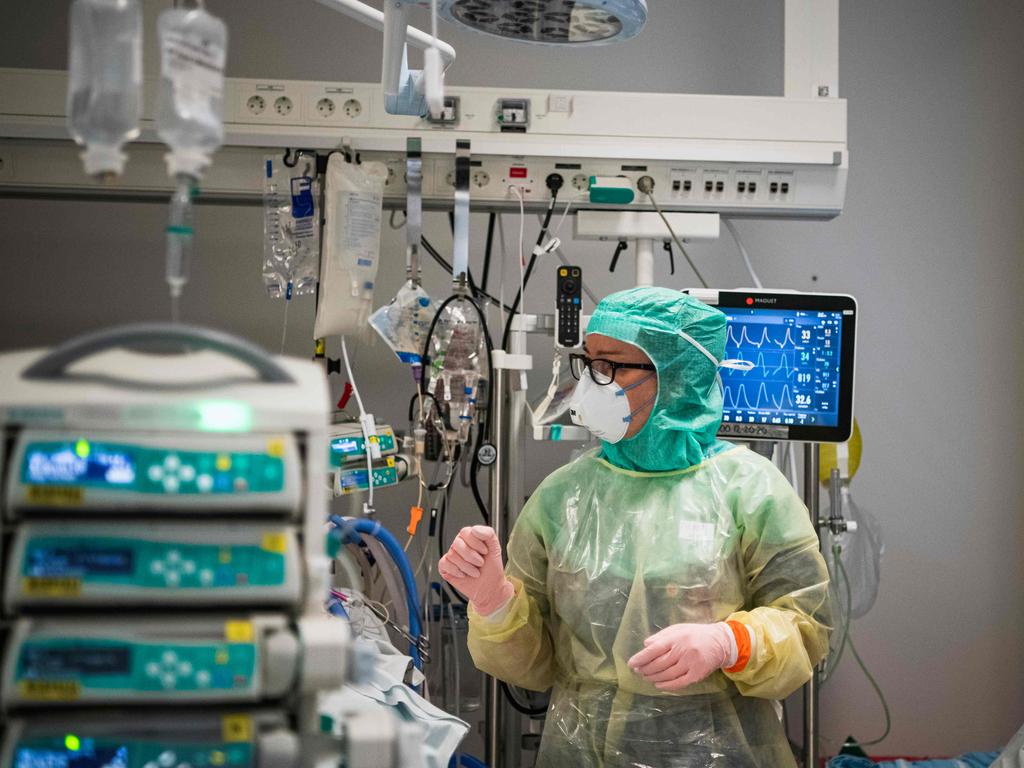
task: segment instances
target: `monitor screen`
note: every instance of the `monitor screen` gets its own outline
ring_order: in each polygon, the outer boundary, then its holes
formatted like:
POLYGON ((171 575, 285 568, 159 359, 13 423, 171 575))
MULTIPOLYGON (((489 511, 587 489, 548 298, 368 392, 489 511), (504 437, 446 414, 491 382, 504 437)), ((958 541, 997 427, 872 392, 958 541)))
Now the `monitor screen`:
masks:
POLYGON ((724 308, 728 321, 726 357, 752 362, 755 366, 749 371, 722 369, 724 402, 723 422, 736 422, 835 427, 839 421, 840 351, 842 340, 842 313, 833 311, 771 310, 724 308))
POLYGON ((856 301, 847 295, 735 290, 693 289, 686 292, 723 312, 727 316, 726 358, 746 361, 754 366, 749 370, 722 368, 723 414, 720 436, 756 440, 791 440, 809 442, 841 442, 847 440, 852 432, 856 301))

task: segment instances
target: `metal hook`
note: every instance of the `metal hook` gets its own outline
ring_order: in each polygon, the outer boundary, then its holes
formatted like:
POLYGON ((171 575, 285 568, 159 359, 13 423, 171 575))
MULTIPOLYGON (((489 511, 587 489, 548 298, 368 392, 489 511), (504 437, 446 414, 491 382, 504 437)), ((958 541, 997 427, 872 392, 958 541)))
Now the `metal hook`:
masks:
POLYGON ((622 252, 628 248, 628 243, 624 240, 620 240, 617 245, 609 268, 610 272, 614 272, 616 268, 618 260, 622 252))
POLYGON ((283 157, 282 161, 285 166, 289 168, 294 168, 298 161, 298 151, 296 150, 293 158, 293 150, 290 148, 286 148, 283 157))
POLYGON ((663 245, 664 250, 668 253, 670 264, 670 275, 675 275, 675 266, 674 253, 671 241, 665 241, 663 245))

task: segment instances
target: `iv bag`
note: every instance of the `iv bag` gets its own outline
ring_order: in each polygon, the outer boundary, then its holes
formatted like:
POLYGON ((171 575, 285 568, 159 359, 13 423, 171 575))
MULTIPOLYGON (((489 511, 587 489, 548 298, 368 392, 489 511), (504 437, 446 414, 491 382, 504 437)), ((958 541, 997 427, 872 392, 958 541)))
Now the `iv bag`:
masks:
POLYGON ((401 362, 414 365, 420 364, 426 338, 432 321, 436 313, 436 305, 422 287, 409 279, 400 289, 390 303, 380 308, 370 316, 369 323, 395 353, 401 362))
POLYGON ((139 134, 138 122, 142 111, 142 10, 137 0, 114 3, 103 0, 75 0, 70 8, 69 79, 67 102, 68 126, 74 140, 87 148, 82 156, 86 172, 91 175, 121 174, 126 158, 120 147, 139 134))
MULTIPOLYGON (((884 552, 884 545, 880 523, 872 514, 856 505, 847 487, 842 489, 844 519, 857 523, 857 530, 839 534, 832 539, 842 547, 840 557, 846 576, 849 580, 852 600, 849 610, 851 620, 863 617, 870 611, 876 601, 879 589, 881 559, 884 552)), ((830 547, 826 553, 829 569, 832 574, 832 597, 835 605, 846 606, 847 597, 830 547)))
POLYGON ((384 185, 387 178, 387 167, 381 162, 352 163, 336 152, 329 157, 326 176, 324 213, 325 221, 320 277, 321 293, 315 322, 314 337, 321 338, 330 335, 349 335, 365 329, 372 310, 373 294, 379 259, 384 185))
POLYGON ((288 168, 279 157, 266 157, 263 197, 264 207, 264 239, 262 273, 266 291, 270 297, 290 299, 293 294, 302 295, 314 293, 317 281, 320 239, 319 212, 319 187, 316 177, 315 156, 308 153, 299 153, 294 167, 288 168))
POLYGON ((209 164, 212 154, 223 142, 224 69, 226 60, 227 28, 223 22, 200 7, 192 9, 170 8, 158 15, 157 27, 161 57, 161 71, 157 110, 157 133, 171 151, 166 157, 170 177, 185 174, 198 179, 209 164))
POLYGON ((459 298, 446 304, 439 314, 431 340, 428 379, 428 389, 447 416, 449 424, 457 431, 459 442, 465 442, 468 437, 469 429, 476 417, 478 397, 487 378, 487 350, 484 331, 478 313, 467 298, 459 298))

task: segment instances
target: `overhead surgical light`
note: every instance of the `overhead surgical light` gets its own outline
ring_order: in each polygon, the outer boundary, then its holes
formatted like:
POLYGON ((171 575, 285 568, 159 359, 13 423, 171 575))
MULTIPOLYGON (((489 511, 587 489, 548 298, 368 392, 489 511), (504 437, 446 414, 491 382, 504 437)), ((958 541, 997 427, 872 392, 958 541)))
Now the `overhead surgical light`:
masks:
POLYGON ((384 32, 382 79, 385 110, 390 114, 423 116, 429 110, 436 118, 443 107, 443 75, 455 60, 455 49, 437 37, 436 17, 494 37, 535 44, 579 46, 607 44, 634 37, 647 21, 647 0, 432 0, 385 0, 382 12, 359 0, 316 0, 384 32), (416 6, 432 8, 432 35, 408 25, 409 10, 416 6), (408 65, 408 45, 424 50, 425 70, 411 70, 408 65))
POLYGON ((438 12, 446 20, 492 36, 530 43, 552 45, 591 45, 612 43, 635 36, 643 27, 647 18, 647 0, 439 0, 438 12))

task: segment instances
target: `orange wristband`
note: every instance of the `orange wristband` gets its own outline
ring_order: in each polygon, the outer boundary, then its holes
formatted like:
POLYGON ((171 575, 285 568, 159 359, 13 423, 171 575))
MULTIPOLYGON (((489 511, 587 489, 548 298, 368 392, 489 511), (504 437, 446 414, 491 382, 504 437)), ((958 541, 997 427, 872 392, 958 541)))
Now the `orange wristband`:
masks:
POLYGON ((732 630, 736 640, 738 652, 736 663, 723 671, 732 674, 742 672, 750 660, 751 652, 751 641, 749 632, 745 625, 737 621, 731 620, 726 622, 732 630))

